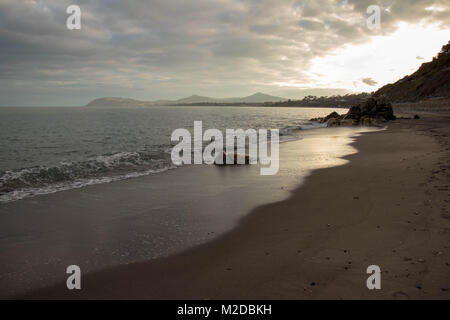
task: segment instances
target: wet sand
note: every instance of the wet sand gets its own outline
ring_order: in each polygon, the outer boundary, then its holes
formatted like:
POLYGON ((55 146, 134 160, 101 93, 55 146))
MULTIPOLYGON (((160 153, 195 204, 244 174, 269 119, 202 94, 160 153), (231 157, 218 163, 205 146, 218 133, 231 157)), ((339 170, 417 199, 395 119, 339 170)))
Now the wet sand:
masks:
POLYGON ((289 199, 258 207, 242 220, 238 227, 215 240, 169 257, 109 269, 83 276, 81 291, 68 291, 63 284, 34 292, 20 298, 45 299, 54 298, 75 299, 116 298, 134 299, 443 299, 450 299, 450 223, 449 202, 450 114, 421 113, 421 120, 401 120, 390 123, 389 130, 364 134, 353 144, 360 152, 346 157, 350 162, 340 167, 326 168, 314 171, 302 186, 293 191, 289 199), (378 265, 381 269, 381 290, 368 290, 366 286, 366 270, 369 265, 378 265))

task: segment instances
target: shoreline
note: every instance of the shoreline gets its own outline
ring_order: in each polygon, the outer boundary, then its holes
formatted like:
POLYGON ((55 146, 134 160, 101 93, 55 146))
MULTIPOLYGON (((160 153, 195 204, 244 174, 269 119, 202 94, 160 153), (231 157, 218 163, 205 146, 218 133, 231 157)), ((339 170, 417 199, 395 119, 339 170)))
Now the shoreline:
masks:
POLYGON ((356 133, 372 129, 358 128, 330 128, 304 131, 300 140, 288 141, 280 145, 280 170, 276 176, 261 176, 259 166, 222 167, 218 166, 186 166, 160 174, 73 189, 1 204, 0 213, 2 217, 0 247, 3 258, 0 263, 1 297, 17 296, 65 281, 67 266, 73 264, 79 265, 84 275, 117 266, 169 256, 212 240, 233 229, 245 215, 258 206, 287 199, 291 191, 298 187, 314 169, 345 164, 344 156, 357 151, 349 145, 356 133))
POLYGON ((352 145, 360 151, 344 158, 351 161, 343 166, 315 170, 300 187, 293 191, 287 200, 258 207, 242 219, 236 228, 210 242, 169 257, 117 267, 84 275, 82 291, 70 292, 62 285, 43 289, 22 297, 28 299, 115 299, 119 298, 134 299, 385 299, 450 298, 450 252, 448 242, 450 234, 450 217, 448 213, 448 165, 441 159, 448 159, 449 114, 431 115, 427 113, 422 120, 402 120, 389 123, 389 130, 361 135, 352 145), (366 286, 366 268, 372 264, 380 265, 382 272, 382 290, 369 291, 366 286))

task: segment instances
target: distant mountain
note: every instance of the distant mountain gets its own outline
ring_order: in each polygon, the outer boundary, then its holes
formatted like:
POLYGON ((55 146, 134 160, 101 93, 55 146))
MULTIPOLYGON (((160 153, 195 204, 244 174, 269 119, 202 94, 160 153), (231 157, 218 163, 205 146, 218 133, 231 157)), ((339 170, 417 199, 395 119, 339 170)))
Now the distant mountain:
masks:
POLYGON ((107 97, 96 99, 88 103, 87 106, 140 106, 163 105, 181 105, 213 103, 259 103, 274 102, 287 101, 284 98, 273 96, 258 92, 258 93, 245 97, 227 98, 219 99, 196 95, 176 100, 141 101, 127 98, 107 97))
POLYGON ((374 93, 374 96, 378 96, 385 95, 390 100, 394 102, 411 102, 425 99, 443 97, 450 97, 450 42, 444 46, 439 54, 430 62, 422 64, 420 68, 413 74, 405 77, 395 83, 384 86, 374 93))
POLYGON ((186 104, 205 103, 212 103, 217 102, 217 99, 196 95, 192 95, 192 96, 169 102, 172 104, 186 104))
POLYGON ((96 99, 87 104, 86 106, 143 106, 152 105, 152 102, 140 101, 132 99, 115 97, 106 97, 102 98, 96 99))
POLYGON ((219 102, 232 103, 256 103, 275 102, 285 101, 288 100, 280 97, 278 97, 269 95, 259 92, 252 95, 246 97, 238 98, 231 98, 223 99, 219 102))

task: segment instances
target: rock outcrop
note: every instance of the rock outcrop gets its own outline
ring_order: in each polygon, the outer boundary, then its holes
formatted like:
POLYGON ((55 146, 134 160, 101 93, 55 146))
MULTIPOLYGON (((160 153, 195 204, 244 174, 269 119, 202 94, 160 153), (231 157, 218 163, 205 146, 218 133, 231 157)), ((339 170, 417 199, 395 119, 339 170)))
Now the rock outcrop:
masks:
POLYGON ((348 113, 344 115, 340 115, 334 112, 324 118, 312 119, 314 121, 318 121, 322 123, 327 123, 327 127, 346 126, 355 126, 359 125, 368 126, 378 126, 388 121, 396 119, 391 103, 387 101, 385 97, 376 98, 372 97, 360 105, 354 106, 349 109, 348 113))

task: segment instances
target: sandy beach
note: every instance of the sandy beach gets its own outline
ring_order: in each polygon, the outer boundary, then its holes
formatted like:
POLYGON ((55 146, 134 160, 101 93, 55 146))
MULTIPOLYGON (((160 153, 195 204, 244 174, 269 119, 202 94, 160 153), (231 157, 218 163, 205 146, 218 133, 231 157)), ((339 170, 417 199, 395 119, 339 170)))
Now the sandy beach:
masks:
POLYGON ((350 145, 354 135, 361 131, 372 130, 367 128, 331 128, 302 131, 302 139, 280 144, 281 168, 276 176, 261 176, 259 166, 244 166, 230 167, 199 165, 182 167, 156 174, 67 190, 0 204, 0 215, 2 219, 0 226, 0 250, 2 257, 0 261, 0 297, 18 296, 34 290, 64 282, 67 276, 65 271, 68 265, 77 264, 82 270, 83 275, 121 265, 128 265, 174 254, 210 241, 233 229, 253 208, 287 199, 291 191, 298 187, 313 170, 345 164, 347 160, 341 158, 357 151, 350 145))
POLYGON ((50 299, 54 298, 73 299, 211 299, 450 299, 450 222, 449 203, 450 113, 420 113, 421 120, 398 120, 390 123, 387 130, 362 134, 352 145, 360 152, 345 157, 349 162, 342 166, 315 170, 300 187, 292 191, 288 199, 258 207, 241 219, 237 227, 214 240, 172 256, 108 269, 83 276, 82 291, 68 291, 64 283, 18 297, 30 299, 50 299), (382 272, 382 289, 370 291, 366 286, 366 270, 369 265, 379 265, 382 272))

